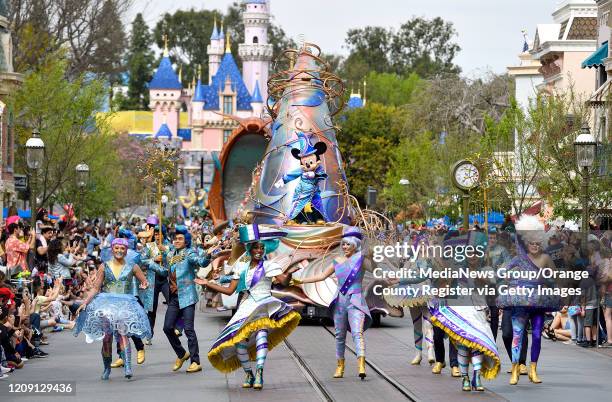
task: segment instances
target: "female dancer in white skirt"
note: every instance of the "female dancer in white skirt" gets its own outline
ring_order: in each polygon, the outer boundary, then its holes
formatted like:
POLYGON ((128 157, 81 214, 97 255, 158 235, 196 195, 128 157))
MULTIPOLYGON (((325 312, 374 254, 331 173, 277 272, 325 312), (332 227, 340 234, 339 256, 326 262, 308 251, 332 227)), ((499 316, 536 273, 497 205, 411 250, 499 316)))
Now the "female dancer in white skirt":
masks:
POLYGON ((108 380, 111 372, 112 348, 113 334, 117 337, 121 346, 120 355, 124 362, 124 375, 129 380, 133 375, 131 367, 131 349, 128 337, 151 338, 151 331, 147 315, 133 294, 133 278, 136 277, 140 283, 140 288, 145 290, 149 285, 141 269, 132 262, 125 260, 128 248, 128 240, 121 238, 116 238, 112 243, 113 259, 100 265, 94 287, 77 311, 78 316, 74 333, 76 337, 81 331, 85 333, 87 342, 91 343, 95 340, 102 340, 102 356, 104 368, 101 380, 108 380))
POLYGON ((288 285, 291 275, 283 272, 279 265, 265 259, 266 255, 274 251, 278 246, 280 237, 287 235, 280 229, 253 224, 239 228, 240 240, 246 245, 247 253, 236 262, 233 268, 234 275, 228 288, 210 282, 204 279, 196 279, 195 282, 212 290, 231 296, 234 292, 243 293, 236 313, 217 338, 208 354, 209 361, 220 372, 232 372, 241 366, 247 374, 242 388, 253 388, 259 390, 263 389, 263 371, 267 353, 290 334, 297 327, 301 316, 287 304, 271 295, 272 280, 288 285), (252 371, 251 360, 256 360, 256 374, 252 371))

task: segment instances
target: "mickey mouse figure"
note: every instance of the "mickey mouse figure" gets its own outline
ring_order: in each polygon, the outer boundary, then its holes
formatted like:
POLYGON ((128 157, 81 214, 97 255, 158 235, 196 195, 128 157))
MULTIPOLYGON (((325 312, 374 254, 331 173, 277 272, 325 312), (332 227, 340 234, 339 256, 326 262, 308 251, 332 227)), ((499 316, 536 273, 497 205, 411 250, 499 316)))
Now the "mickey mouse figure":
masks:
POLYGON ((320 193, 319 183, 323 181, 328 177, 321 163, 320 155, 324 154, 328 148, 324 142, 318 142, 312 145, 311 137, 302 132, 297 133, 299 148, 292 148, 291 153, 293 157, 300 160, 301 168, 287 173, 273 185, 277 188, 283 187, 287 183, 299 178, 300 180, 293 195, 292 206, 288 215, 289 223, 314 223, 321 224, 329 220, 326 215, 324 210, 320 193))

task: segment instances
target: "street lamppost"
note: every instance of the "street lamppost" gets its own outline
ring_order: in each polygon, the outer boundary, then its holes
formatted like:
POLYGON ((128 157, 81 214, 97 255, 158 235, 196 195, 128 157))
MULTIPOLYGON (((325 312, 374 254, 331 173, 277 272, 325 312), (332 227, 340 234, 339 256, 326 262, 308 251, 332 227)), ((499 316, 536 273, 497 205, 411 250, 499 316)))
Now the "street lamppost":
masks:
POLYGON ((31 227, 35 229, 36 227, 36 182, 38 170, 41 168, 44 160, 45 146, 44 142, 40 137, 39 131, 35 129, 32 133, 32 137, 28 139, 25 145, 26 149, 26 159, 27 165, 31 172, 30 211, 31 209, 31 227))
POLYGON ((75 171, 76 169, 76 184, 79 190, 80 195, 79 204, 79 221, 82 221, 82 216, 84 192, 85 189, 89 180, 90 170, 89 166, 83 162, 76 166, 75 171))
MULTIPOLYGON (((410 181, 406 178, 401 178, 398 183, 399 184, 405 187, 406 191, 408 191, 408 186, 410 185, 410 181)), ((405 227, 407 220, 407 212, 406 214, 407 209, 405 208, 403 208, 404 214, 404 222, 401 224, 405 227)), ((407 199, 406 204, 408 201, 408 196, 407 199)))
POLYGON ((582 242, 583 250, 586 246, 589 227, 589 197, 588 193, 589 189, 590 169, 594 166, 597 148, 597 142, 591 132, 588 124, 586 121, 582 126, 580 133, 574 142, 575 151, 576 155, 578 170, 582 169, 582 242))

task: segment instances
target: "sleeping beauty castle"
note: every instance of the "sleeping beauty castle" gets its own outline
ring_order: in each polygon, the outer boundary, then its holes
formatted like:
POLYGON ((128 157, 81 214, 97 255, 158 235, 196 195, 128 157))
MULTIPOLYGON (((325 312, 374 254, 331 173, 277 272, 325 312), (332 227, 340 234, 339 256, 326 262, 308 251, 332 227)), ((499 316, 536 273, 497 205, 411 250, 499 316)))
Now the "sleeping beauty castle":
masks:
POLYGON ((264 110, 264 101, 267 97, 267 81, 273 53, 272 45, 268 43, 268 29, 270 18, 267 0, 246 0, 243 15, 245 43, 239 44, 239 55, 243 67, 241 72, 230 49, 229 35, 225 34, 222 24, 218 27, 216 21, 207 48, 209 73, 207 78, 200 75, 196 82, 186 87, 181 84, 180 75, 172 65, 166 46, 160 63, 149 84, 150 106, 151 112, 141 111, 118 112, 113 118, 112 125, 116 131, 142 138, 154 137, 168 142, 181 149, 181 166, 182 176, 178 182, 178 194, 185 195, 192 189, 208 188, 214 173, 215 159, 242 119, 261 118, 264 110))

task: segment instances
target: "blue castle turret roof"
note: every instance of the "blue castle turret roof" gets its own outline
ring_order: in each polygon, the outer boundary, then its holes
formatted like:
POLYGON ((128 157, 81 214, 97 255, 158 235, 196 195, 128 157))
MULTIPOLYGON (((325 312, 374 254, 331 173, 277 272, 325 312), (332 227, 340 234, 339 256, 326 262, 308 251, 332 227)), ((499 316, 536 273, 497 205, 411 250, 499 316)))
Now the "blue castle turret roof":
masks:
POLYGON ((217 25, 216 20, 215 18, 214 24, 213 31, 210 38, 212 40, 218 40, 219 38, 219 32, 217 28, 217 25))
POLYGON ((257 79, 255 85, 251 101, 253 103, 263 103, 263 99, 259 88, 259 83, 257 79))
POLYGON ((241 74, 231 53, 227 52, 224 56, 216 73, 212 78, 210 85, 203 86, 205 103, 204 110, 220 110, 219 99, 219 93, 224 89, 227 78, 230 81, 232 90, 237 93, 237 110, 252 110, 251 104, 252 98, 242 78, 241 74))
POLYGON ((155 136, 156 138, 165 137, 170 138, 172 137, 172 133, 167 124, 165 123, 163 123, 160 127, 158 131, 155 136))
POLYGON ((179 81, 178 77, 173 68, 170 60, 168 56, 164 56, 161 61, 159 66, 155 74, 149 84, 149 89, 182 89, 182 85, 179 81))
POLYGON ((203 85, 202 84, 200 79, 198 79, 194 92, 194 95, 192 101, 195 102, 204 102, 205 100, 205 90, 203 85))
POLYGON ((348 101, 347 103, 347 107, 350 109, 361 108, 364 106, 363 103, 363 99, 359 96, 351 96, 348 101))

